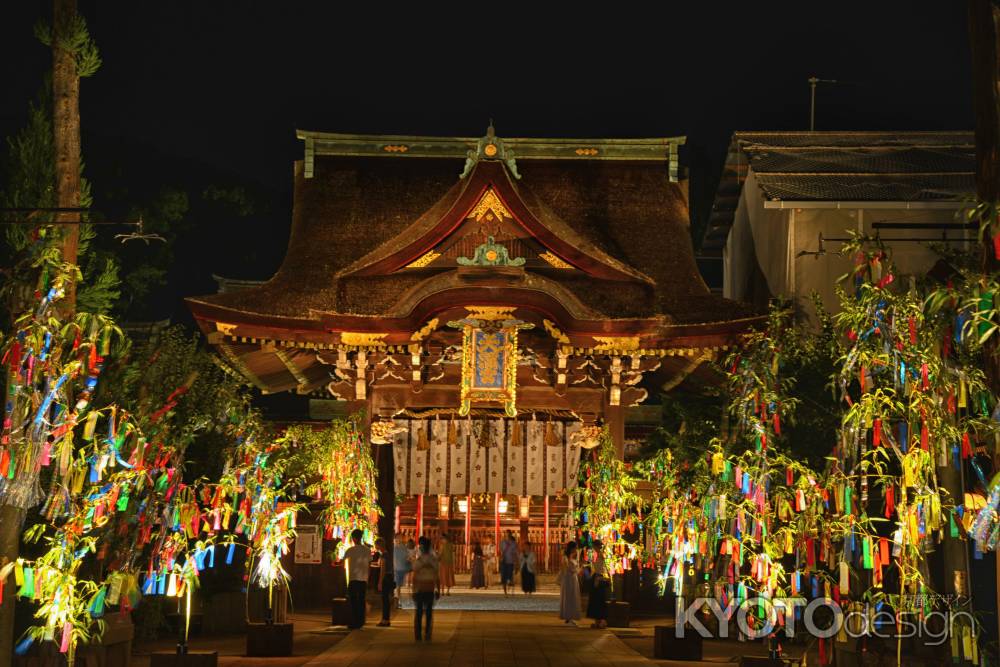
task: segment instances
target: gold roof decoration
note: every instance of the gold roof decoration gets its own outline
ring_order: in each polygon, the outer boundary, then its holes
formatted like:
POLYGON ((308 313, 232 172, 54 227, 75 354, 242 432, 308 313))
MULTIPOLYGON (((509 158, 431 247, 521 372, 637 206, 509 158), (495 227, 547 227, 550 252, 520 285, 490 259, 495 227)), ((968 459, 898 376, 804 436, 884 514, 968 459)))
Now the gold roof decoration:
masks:
POLYGON ((622 337, 592 336, 597 343, 593 348, 594 351, 636 351, 640 349, 639 336, 622 337))
POLYGON ((484 320, 501 320, 512 319, 515 307, 476 306, 465 306, 469 318, 484 320))
POLYGON ((539 254, 539 257, 553 267, 559 269, 571 269, 574 267, 560 258, 550 251, 546 251, 539 254))
POLYGON ((492 213, 496 219, 511 218, 513 217, 492 188, 488 188, 471 212, 468 217, 481 221, 488 213, 492 213))
POLYGON ((412 262, 406 265, 406 268, 422 268, 427 266, 439 257, 441 256, 441 253, 431 250, 412 262))
POLYGON ((545 329, 557 342, 568 345, 570 341, 567 335, 558 328, 554 323, 547 319, 543 319, 543 325, 545 329))
POLYGON ((384 333, 377 333, 342 332, 340 336, 340 341, 342 345, 361 347, 379 347, 387 345, 384 340, 388 334, 384 333))
POLYGON ((426 323, 424 327, 413 333, 410 340, 415 342, 423 340, 433 332, 439 325, 439 318, 433 318, 426 323))

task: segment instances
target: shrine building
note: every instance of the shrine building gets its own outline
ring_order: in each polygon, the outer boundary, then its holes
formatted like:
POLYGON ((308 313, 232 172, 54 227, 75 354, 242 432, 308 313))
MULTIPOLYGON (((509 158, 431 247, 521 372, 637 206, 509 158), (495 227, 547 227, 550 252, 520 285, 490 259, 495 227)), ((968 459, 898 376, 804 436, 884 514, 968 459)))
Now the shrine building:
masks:
POLYGON ((491 127, 483 138, 350 135, 300 131, 305 157, 295 163, 292 231, 283 265, 269 281, 187 300, 192 313, 225 364, 265 393, 295 392, 342 401, 346 412, 365 411, 380 480, 381 533, 437 536, 447 530, 458 545, 458 571, 467 566, 468 544, 493 540, 507 528, 538 545, 541 567, 556 567, 558 548, 574 534, 570 499, 581 461, 597 443, 605 424, 621 457, 625 452, 627 411, 705 373, 704 362, 715 359, 762 319, 743 305, 710 293, 696 267, 688 225, 687 181, 678 160, 683 137, 648 139, 540 139, 496 137, 491 127))

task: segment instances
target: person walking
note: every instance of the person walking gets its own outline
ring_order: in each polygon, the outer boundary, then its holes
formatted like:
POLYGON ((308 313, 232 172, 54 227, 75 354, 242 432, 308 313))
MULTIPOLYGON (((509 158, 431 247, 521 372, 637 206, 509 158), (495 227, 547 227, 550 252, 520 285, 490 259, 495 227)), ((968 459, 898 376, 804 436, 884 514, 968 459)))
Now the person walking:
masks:
POLYGON ((530 541, 526 541, 520 556, 521 565, 520 563, 521 585, 522 591, 526 594, 534 593, 536 589, 536 557, 533 551, 530 541))
POLYGON ((444 595, 450 595, 450 590, 455 584, 454 553, 454 547, 449 539, 448 534, 444 533, 439 544, 438 555, 440 571, 439 574, 441 582, 440 586, 444 595))
POLYGON ((485 567, 485 562, 483 550, 478 541, 473 544, 472 551, 472 558, 470 584, 471 589, 486 588, 485 567))
POLYGON ((395 581, 389 561, 390 553, 383 540, 379 537, 374 544, 379 557, 378 579, 377 588, 381 595, 382 609, 382 618, 377 625, 381 627, 389 627, 392 606, 394 597, 395 581))
POLYGON ((402 589, 406 583, 407 575, 411 570, 410 553, 402 533, 397 533, 392 553, 393 571, 395 587, 394 588, 394 595, 398 606, 402 589))
POLYGON ((508 530, 505 537, 501 542, 500 549, 500 573, 505 596, 508 594, 508 586, 513 587, 515 568, 519 561, 519 552, 516 540, 514 538, 512 531, 508 530))
POLYGON ((419 540, 419 554, 413 566, 413 595, 415 606, 415 641, 430 641, 432 628, 432 613, 435 600, 440 594, 439 562, 431 550, 430 539, 423 535, 419 540), (426 613, 426 623, 422 632, 422 619, 426 613))
POLYGON ((608 600, 610 589, 610 578, 604 556, 603 547, 601 541, 595 541, 594 546, 596 558, 592 568, 591 590, 588 601, 587 610, 587 616, 593 620, 591 628, 607 628, 608 600))
POLYGON ((577 544, 570 540, 564 551, 561 568, 559 575, 560 591, 560 608, 559 617, 567 624, 575 625, 577 620, 581 618, 581 595, 579 581, 579 564, 577 556, 577 544))
POLYGON ((354 529, 351 534, 353 544, 345 553, 345 561, 347 565, 348 589, 348 597, 352 614, 352 622, 349 629, 359 629, 363 627, 365 622, 366 592, 372 553, 369 547, 361 543, 363 536, 363 531, 359 529, 354 529))

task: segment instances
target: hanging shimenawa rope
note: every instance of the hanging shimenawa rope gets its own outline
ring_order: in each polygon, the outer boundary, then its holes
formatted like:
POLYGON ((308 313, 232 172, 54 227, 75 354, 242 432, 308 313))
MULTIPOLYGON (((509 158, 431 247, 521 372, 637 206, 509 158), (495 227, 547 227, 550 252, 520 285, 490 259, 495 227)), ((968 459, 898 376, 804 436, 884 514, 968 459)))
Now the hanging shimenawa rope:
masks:
MULTIPOLYGON (((396 418, 411 419, 427 419, 437 417, 445 417, 454 418, 458 416, 458 409, 444 408, 435 408, 422 410, 404 409, 396 414, 396 418)), ((518 419, 530 419, 532 415, 547 416, 558 419, 575 421, 580 419, 572 410, 538 408, 527 411, 519 410, 518 419)), ((480 418, 492 418, 496 419, 509 418, 501 409, 473 408, 468 416, 480 418)))

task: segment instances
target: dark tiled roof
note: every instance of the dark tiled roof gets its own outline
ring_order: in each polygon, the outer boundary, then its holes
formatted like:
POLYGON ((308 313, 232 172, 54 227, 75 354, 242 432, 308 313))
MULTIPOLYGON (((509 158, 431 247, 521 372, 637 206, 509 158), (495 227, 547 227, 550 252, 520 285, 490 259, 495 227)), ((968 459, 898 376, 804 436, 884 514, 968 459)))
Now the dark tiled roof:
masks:
POLYGON ((773 201, 855 201, 904 202, 962 200, 974 192, 975 150, 972 132, 737 132, 733 136, 727 161, 702 245, 704 253, 719 252, 725 243, 744 183, 751 169, 765 199, 773 201))
MULTIPOLYGON (((403 272, 382 276, 348 275, 361 258, 395 248, 411 225, 431 227, 461 194, 463 181, 458 178, 463 162, 457 159, 315 156, 313 178, 304 178, 301 162, 296 168, 292 234, 284 263, 272 279, 260 287, 203 297, 196 300, 249 313, 306 318, 313 311, 375 316, 386 314, 405 291, 415 288, 427 276, 403 272)), ((613 319, 665 315, 679 323, 717 322, 754 315, 747 307, 711 294, 700 277, 693 255, 688 227, 686 184, 671 183, 666 163, 650 161, 517 159, 522 178, 514 185, 531 213, 567 242, 591 244, 598 250, 651 278, 655 286, 636 281, 611 283, 576 274, 557 277, 559 283, 599 317, 613 319)))

